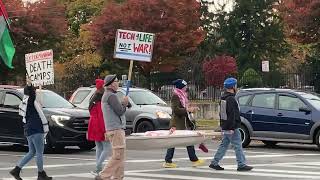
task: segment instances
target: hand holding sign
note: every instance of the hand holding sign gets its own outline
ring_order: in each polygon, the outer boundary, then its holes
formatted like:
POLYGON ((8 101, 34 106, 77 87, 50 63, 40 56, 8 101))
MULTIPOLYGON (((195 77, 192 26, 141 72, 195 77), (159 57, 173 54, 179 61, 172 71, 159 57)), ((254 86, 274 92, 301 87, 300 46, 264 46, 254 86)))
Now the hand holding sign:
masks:
POLYGON ((32 83, 32 81, 27 75, 26 80, 27 84, 29 87, 32 83))

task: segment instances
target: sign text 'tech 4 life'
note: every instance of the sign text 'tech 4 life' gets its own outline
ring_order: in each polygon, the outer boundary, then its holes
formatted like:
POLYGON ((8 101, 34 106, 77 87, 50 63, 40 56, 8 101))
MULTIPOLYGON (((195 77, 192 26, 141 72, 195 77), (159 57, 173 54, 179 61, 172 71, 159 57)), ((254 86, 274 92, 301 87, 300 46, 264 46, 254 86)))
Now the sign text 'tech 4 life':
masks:
POLYGON ((53 65, 54 67, 53 60, 53 51, 51 50, 47 50, 45 51, 38 52, 27 54, 25 55, 26 69, 30 79, 34 85, 35 86, 40 86, 45 85, 54 84, 54 70, 53 65))
POLYGON ((151 33, 140 32, 134 31, 124 30, 118 29, 116 36, 115 48, 114 53, 114 58, 133 60, 139 61, 150 62, 151 62, 152 56, 153 46, 155 35, 151 33))

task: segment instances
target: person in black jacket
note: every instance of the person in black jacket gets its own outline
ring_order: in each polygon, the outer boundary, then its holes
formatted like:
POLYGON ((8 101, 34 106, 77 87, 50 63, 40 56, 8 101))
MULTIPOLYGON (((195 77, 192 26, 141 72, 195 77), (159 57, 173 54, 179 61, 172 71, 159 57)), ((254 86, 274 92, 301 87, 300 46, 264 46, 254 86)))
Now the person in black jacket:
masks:
POLYGON ((46 173, 43 168, 43 159, 44 143, 44 139, 48 131, 48 122, 43 113, 42 109, 36 100, 36 90, 31 83, 32 82, 27 78, 27 85, 24 89, 24 95, 23 100, 19 107, 19 114, 23 117, 24 127, 25 134, 27 138, 29 151, 19 162, 14 169, 11 170, 10 173, 14 178, 18 180, 23 180, 20 176, 20 172, 23 167, 36 155, 36 162, 38 169, 38 176, 37 180, 51 180, 53 177, 48 177, 46 173))
POLYGON ((226 90, 224 94, 222 95, 220 105, 220 123, 221 129, 223 136, 222 141, 209 167, 216 170, 225 170, 219 164, 226 152, 228 148, 230 143, 233 145, 235 152, 238 165, 237 171, 249 171, 253 169, 253 167, 246 165, 246 161, 244 153, 242 148, 242 144, 241 135, 239 130, 241 122, 240 115, 240 109, 237 100, 235 99, 235 95, 237 91, 237 80, 234 78, 229 78, 224 81, 224 87, 226 90))

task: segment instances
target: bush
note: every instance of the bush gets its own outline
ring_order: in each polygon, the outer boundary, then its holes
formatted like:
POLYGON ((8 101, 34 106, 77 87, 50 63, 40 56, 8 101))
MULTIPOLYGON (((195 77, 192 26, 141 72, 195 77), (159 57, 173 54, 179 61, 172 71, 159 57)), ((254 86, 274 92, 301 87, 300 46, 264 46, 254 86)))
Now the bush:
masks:
POLYGON ((261 87, 263 83, 262 84, 262 79, 261 77, 254 69, 250 68, 246 70, 243 75, 240 81, 240 85, 243 87, 247 88, 251 88, 256 87, 254 88, 261 87))

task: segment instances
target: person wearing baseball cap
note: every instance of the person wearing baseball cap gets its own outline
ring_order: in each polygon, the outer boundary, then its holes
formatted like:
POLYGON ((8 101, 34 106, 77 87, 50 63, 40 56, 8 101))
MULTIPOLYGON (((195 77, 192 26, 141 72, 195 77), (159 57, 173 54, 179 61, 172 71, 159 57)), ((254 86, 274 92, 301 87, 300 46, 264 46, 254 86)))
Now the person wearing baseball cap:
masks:
POLYGON ((247 165, 244 153, 242 148, 242 144, 241 135, 239 130, 241 122, 240 115, 240 111, 238 103, 235 97, 237 90, 237 79, 233 78, 227 78, 224 82, 225 91, 221 98, 220 107, 220 124, 223 136, 222 141, 209 167, 216 170, 224 170, 224 168, 219 165, 219 161, 221 161, 225 154, 228 149, 230 143, 233 145, 235 152, 238 165, 237 171, 249 171, 253 169, 253 167, 247 165))

